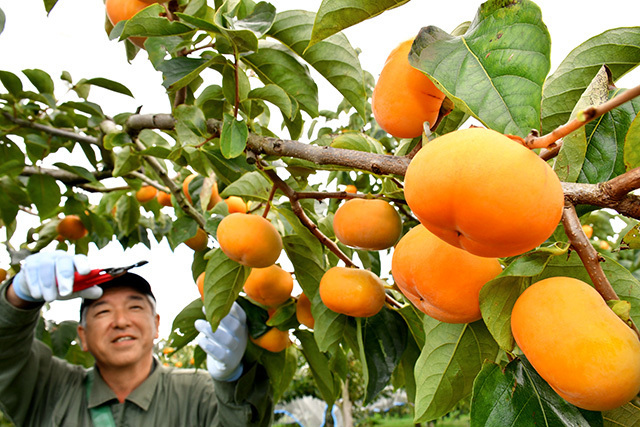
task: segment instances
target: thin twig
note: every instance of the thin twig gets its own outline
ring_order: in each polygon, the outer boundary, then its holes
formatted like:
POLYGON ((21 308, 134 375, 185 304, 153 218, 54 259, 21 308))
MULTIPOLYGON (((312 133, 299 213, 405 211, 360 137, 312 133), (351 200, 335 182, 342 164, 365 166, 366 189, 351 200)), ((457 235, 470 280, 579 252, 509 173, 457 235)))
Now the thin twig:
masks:
POLYGON ((558 140, 566 136, 583 126, 587 123, 619 106, 628 101, 640 95, 640 84, 617 95, 613 98, 606 102, 597 106, 591 106, 578 113, 576 118, 561 126, 555 129, 550 133, 540 137, 532 135, 527 136, 524 140, 525 147, 533 148, 546 148, 558 140))
POLYGON ((289 198, 293 211, 307 229, 309 229, 314 236, 349 267, 354 267, 355 265, 351 259, 345 254, 340 249, 334 242, 321 232, 317 226, 306 214, 297 198, 296 193, 289 185, 280 178, 274 170, 265 167, 264 172, 279 190, 283 192, 285 196, 289 198))

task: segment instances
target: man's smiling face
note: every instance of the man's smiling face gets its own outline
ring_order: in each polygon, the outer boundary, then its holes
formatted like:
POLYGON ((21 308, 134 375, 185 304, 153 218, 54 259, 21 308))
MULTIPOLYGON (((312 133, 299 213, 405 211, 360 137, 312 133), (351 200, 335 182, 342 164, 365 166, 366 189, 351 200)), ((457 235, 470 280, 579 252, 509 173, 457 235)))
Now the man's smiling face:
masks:
POLYGON ((147 296, 127 287, 115 287, 104 291, 103 296, 89 306, 86 313, 86 321, 84 326, 79 326, 78 331, 82 344, 83 350, 88 351, 95 357, 98 367, 105 368, 132 367, 137 365, 146 366, 152 357, 153 342, 158 336, 159 318, 147 296))

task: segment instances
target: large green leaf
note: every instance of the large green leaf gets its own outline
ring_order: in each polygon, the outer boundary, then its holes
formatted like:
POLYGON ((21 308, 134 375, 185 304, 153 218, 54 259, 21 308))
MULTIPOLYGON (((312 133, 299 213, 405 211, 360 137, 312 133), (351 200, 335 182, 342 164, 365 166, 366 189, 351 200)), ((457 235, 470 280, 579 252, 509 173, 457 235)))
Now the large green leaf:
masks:
MULTIPOLYGON (((147 37, 179 35, 186 34, 195 31, 190 26, 178 21, 171 21, 165 17, 159 16, 166 13, 165 8, 158 4, 151 4, 126 21, 121 21, 124 22, 120 36, 121 41, 132 36, 142 36, 147 37)), ((114 30, 110 36, 113 37, 117 34, 118 25, 114 30)))
POLYGON ((220 193, 221 197, 226 198, 230 196, 238 196, 243 198, 265 202, 269 201, 269 195, 272 187, 272 183, 266 179, 262 173, 257 171, 247 173, 233 182, 220 193))
POLYGON ((177 57, 169 59, 158 65, 157 69, 163 73, 163 86, 169 90, 174 91, 186 86, 199 76, 202 71, 214 64, 224 64, 225 60, 220 54, 208 59, 198 58, 177 57))
POLYGON ((205 318, 202 310, 203 304, 201 298, 197 298, 190 303, 185 307, 181 311, 173 320, 171 332, 168 338, 168 345, 176 349, 177 350, 183 347, 195 339, 199 332, 195 328, 194 324, 195 320, 205 318))
POLYGON ((610 29, 589 39, 571 51, 558 67, 549 77, 545 83, 543 88, 542 111, 541 116, 543 133, 547 133, 564 124, 569 120, 571 113, 582 94, 604 64, 611 70, 612 78, 614 82, 634 68, 640 63, 640 27, 610 29))
POLYGON ((351 104, 362 117, 366 117, 367 95, 364 74, 357 53, 343 34, 336 34, 311 46, 308 46, 313 26, 314 13, 298 10, 296 11, 286 11, 278 14, 269 34, 290 48, 306 61, 333 85, 351 104))
POLYGON ((55 179, 50 176, 37 174, 30 176, 27 185, 27 190, 31 199, 36 206, 40 217, 45 218, 51 214, 58 206, 61 200, 61 192, 55 179))
POLYGON ((372 137, 366 134, 358 132, 345 132, 334 138, 330 145, 335 148, 339 148, 380 154, 384 154, 384 148, 380 142, 372 137))
POLYGON ((625 136, 623 156, 626 169, 629 170, 634 168, 640 166, 640 113, 633 120, 625 136))
POLYGON ((329 357, 320 350, 317 345, 312 333, 308 331, 299 330, 294 333, 300 341, 302 346, 302 352, 309 366, 315 382, 322 397, 329 405, 332 405, 339 393, 339 385, 329 365, 329 357))
POLYGON ((8 71, 0 71, 0 82, 4 85, 8 92, 15 96, 20 96, 23 90, 22 82, 18 76, 8 71))
POLYGON ((365 390, 364 405, 370 404, 388 384, 394 371, 398 364, 407 345, 407 326, 399 314, 391 310, 384 308, 377 315, 359 320, 361 326, 360 330, 362 342, 360 346, 360 359, 362 363, 365 382, 365 390))
POLYGON ((566 252, 542 249, 517 258, 497 277, 486 283, 480 291, 480 307, 485 324, 500 347, 504 350, 509 352, 513 350, 515 343, 511 330, 511 312, 516 300, 531 282, 531 277, 540 274, 554 255, 559 255, 566 252))
POLYGON ((323 0, 316 14, 310 41, 309 42, 309 47, 325 39, 330 36, 358 23, 378 15, 388 10, 403 5, 410 0, 379 0, 374 2, 367 0, 323 0))
MULTIPOLYGON (((597 119, 585 125, 585 132, 588 137, 588 144, 584 162, 577 181, 594 184, 606 181, 626 172, 624 160, 626 138, 631 130, 631 124, 640 110, 640 102, 637 98, 606 113, 597 119)), ((615 96, 621 92, 617 90, 611 93, 611 97, 615 96)))
POLYGON ((54 84, 52 79, 49 74, 41 70, 37 69, 26 69, 22 71, 28 78, 32 84, 36 87, 39 92, 43 94, 53 94, 54 90, 54 84))
POLYGON ((607 427, 618 427, 622 426, 629 427, 636 427, 640 426, 640 407, 633 403, 628 403, 618 408, 610 411, 603 412, 604 426, 607 427))
POLYGON ((94 78, 83 81, 83 84, 87 84, 96 86, 118 93, 133 97, 133 95, 127 87, 120 83, 109 79, 103 78, 94 78))
MULTIPOLYGON (((560 179, 567 182, 575 182, 578 178, 586 157, 589 142, 588 140, 585 126, 582 126, 563 138, 563 143, 553 166, 560 179)), ((599 105, 607 101, 609 94, 609 75, 606 68, 603 66, 590 83, 575 105, 570 117, 571 120, 576 117, 581 111, 590 106, 599 105)))
MULTIPOLYGON (((307 68, 285 47, 281 44, 270 41, 261 40, 259 44, 259 51, 242 57, 242 61, 250 66, 265 85, 275 85, 281 88, 305 111, 312 117, 318 117, 318 89, 307 68)), ((297 108, 292 112, 293 117, 297 112, 297 108)))
POLYGON ((439 88, 453 101, 457 108, 475 117, 488 127, 503 133, 525 136, 533 129, 538 129, 540 125, 540 106, 542 95, 542 86, 550 67, 550 36, 542 20, 539 7, 531 1, 525 0, 509 2, 494 0, 482 4, 473 22, 466 33, 456 37, 434 26, 423 28, 417 36, 409 56, 410 63, 430 76, 439 88))
POLYGON ((239 264, 231 260, 219 249, 215 249, 209 258, 205 272, 204 290, 205 296, 204 306, 207 318, 211 324, 214 331, 216 330, 222 318, 226 316, 229 312, 233 303, 238 296, 251 269, 239 264))
POLYGON ((258 38, 262 37, 270 28, 275 18, 275 7, 269 3, 263 2, 258 3, 250 14, 242 19, 237 20, 230 18, 235 14, 234 10, 239 6, 240 2, 230 1, 226 1, 216 12, 213 19, 219 33, 223 35, 234 47, 234 52, 249 52, 258 50, 258 38))
POLYGON ((474 379, 481 369, 485 360, 494 361, 497 356, 499 348, 481 320, 470 324, 451 324, 440 322, 425 315, 424 326, 426 335, 425 344, 415 367, 416 391, 415 414, 415 422, 422 422, 436 419, 446 414, 462 399, 471 393, 474 379))
POLYGON ((239 157, 244 151, 248 136, 248 130, 246 122, 238 120, 231 115, 224 112, 223 124, 220 137, 221 152, 226 159, 239 157))
POLYGON ((602 426, 602 415, 598 412, 583 411, 568 403, 558 395, 552 389, 537 373, 525 358, 512 360, 504 369, 495 363, 486 363, 474 382, 471 409, 471 427, 498 426, 552 426, 593 427, 602 426))

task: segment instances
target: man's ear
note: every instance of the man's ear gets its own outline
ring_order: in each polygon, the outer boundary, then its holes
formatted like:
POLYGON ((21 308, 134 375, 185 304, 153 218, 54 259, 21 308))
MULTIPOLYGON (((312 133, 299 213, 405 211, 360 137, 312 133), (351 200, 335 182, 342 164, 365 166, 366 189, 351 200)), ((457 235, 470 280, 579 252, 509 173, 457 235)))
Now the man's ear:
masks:
POLYGON ((159 338, 159 326, 160 318, 159 314, 156 314, 155 317, 155 322, 156 330, 155 339, 159 338))
POLYGON ((84 352, 88 351, 88 348, 86 344, 85 336, 85 330, 83 326, 79 324, 77 328, 77 333, 80 340, 81 347, 84 352))

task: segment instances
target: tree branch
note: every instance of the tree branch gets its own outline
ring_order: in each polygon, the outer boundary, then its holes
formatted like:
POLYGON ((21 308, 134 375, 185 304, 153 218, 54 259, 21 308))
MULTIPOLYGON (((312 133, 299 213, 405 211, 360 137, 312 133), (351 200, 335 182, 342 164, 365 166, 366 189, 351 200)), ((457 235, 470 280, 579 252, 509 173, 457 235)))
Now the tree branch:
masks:
POLYGON ((623 92, 606 102, 597 106, 591 106, 578 113, 576 118, 561 126, 555 129, 550 133, 540 137, 532 133, 524 139, 524 145, 530 148, 546 148, 558 140, 564 137, 583 126, 587 123, 619 106, 628 101, 640 95, 640 85, 623 92))
POLYGON ((283 192, 289 199, 291 203, 293 211, 305 227, 310 230, 313 235, 324 245, 335 254, 349 267, 355 266, 352 260, 345 254, 341 250, 335 243, 321 232, 315 223, 307 216, 298 200, 296 192, 278 176, 274 170, 266 168, 264 172, 279 190, 283 192))
POLYGON ((82 142, 99 146, 102 146, 99 139, 94 137, 79 134, 72 131, 64 130, 40 124, 30 121, 13 117, 13 116, 3 111, 3 116, 8 120, 22 127, 26 127, 46 133, 50 135, 57 136, 70 140, 78 142, 82 142))

